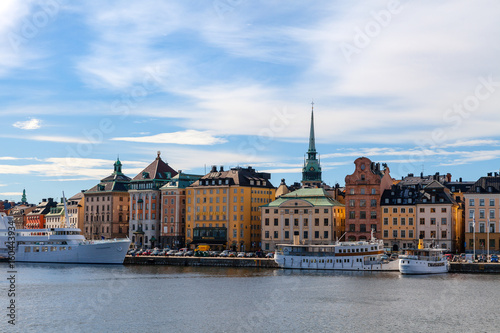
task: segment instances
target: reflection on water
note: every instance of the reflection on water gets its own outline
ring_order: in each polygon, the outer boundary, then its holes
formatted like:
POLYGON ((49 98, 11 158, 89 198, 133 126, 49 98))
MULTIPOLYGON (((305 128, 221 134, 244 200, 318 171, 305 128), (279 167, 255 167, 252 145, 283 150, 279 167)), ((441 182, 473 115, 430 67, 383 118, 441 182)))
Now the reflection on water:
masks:
MULTIPOLYGON (((447 274, 427 276, 403 276, 396 272, 374 272, 308 271, 247 268, 158 266, 59 265, 55 264, 16 264, 19 292, 16 301, 18 312, 18 330, 24 332, 67 331, 76 332, 100 331, 109 332, 195 332, 295 332, 316 331, 325 332, 338 331, 357 332, 361 331, 390 332, 414 331, 465 332, 475 331, 496 332, 498 327, 495 292, 500 281, 500 276, 447 274)), ((1 278, 2 301, 7 285, 6 279, 1 278)), ((0 323, 0 331, 5 331, 6 320, 0 323)), ((0 266, 3 272, 6 266, 0 266)))

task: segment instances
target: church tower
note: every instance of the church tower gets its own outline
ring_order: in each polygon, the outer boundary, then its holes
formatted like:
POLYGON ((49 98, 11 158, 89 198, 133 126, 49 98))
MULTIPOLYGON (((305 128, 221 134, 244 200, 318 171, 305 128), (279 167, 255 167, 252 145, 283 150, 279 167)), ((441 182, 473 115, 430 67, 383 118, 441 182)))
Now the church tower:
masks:
POLYGON ((312 104, 311 117, 310 132, 309 141, 309 148, 307 152, 307 159, 304 161, 304 165, 302 173, 302 186, 313 186, 318 187, 322 184, 321 173, 321 167, 319 161, 316 156, 317 154, 315 146, 314 121, 313 107, 314 103, 310 103, 312 104))

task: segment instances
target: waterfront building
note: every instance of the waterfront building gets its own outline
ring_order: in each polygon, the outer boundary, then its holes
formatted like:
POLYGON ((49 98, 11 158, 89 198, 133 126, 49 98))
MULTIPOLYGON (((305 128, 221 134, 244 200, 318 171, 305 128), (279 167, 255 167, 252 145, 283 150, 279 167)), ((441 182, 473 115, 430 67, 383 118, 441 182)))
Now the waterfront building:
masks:
POLYGON ((138 174, 130 181, 130 223, 131 227, 129 232, 132 243, 135 247, 144 248, 153 248, 160 243, 161 219, 161 192, 160 188, 169 182, 173 177, 177 175, 176 171, 160 158, 160 152, 158 152, 156 159, 138 174))
POLYGON ((500 249, 499 215, 500 209, 500 176, 498 172, 493 173, 488 173, 487 177, 482 177, 474 183, 468 192, 464 193, 465 209, 465 224, 466 228, 465 233, 465 244, 466 252, 472 253, 475 249, 476 254, 485 254, 489 251, 491 253, 499 253, 500 249))
POLYGON ((450 191, 453 197, 459 206, 459 214, 456 225, 455 236, 455 248, 456 252, 461 253, 465 252, 465 244, 466 240, 465 235, 466 227, 465 222, 466 218, 465 199, 464 194, 468 192, 472 187, 476 181, 463 181, 461 177, 459 180, 446 182, 444 184, 450 191))
POLYGON ((186 174, 179 170, 179 173, 173 177, 169 182, 160 188, 161 192, 162 207, 161 208, 161 243, 163 248, 169 247, 174 248, 184 247, 185 243, 185 230, 186 226, 185 222, 186 214, 186 188, 202 177, 201 175, 186 174))
POLYGON ((456 224, 460 222, 460 217, 459 206, 452 196, 448 188, 447 188, 439 182, 435 180, 423 188, 420 192, 419 198, 416 205, 416 235, 418 239, 423 239, 425 244, 434 244, 434 246, 455 252, 456 248, 456 224))
POLYGON ((128 235, 129 201, 128 186, 131 179, 122 173, 122 164, 118 158, 114 165, 114 172, 109 176, 101 179, 100 183, 83 193, 84 201, 84 234, 87 239, 100 239, 123 238, 128 235))
POLYGON ((365 157, 360 157, 354 161, 355 167, 354 173, 345 177, 345 203, 346 225, 346 240, 351 241, 366 240, 370 239, 372 229, 376 238, 381 239, 380 199, 384 190, 391 188, 393 183, 388 166, 384 164, 384 169, 380 170, 380 163, 375 163, 365 157))
POLYGON ((67 207, 69 222, 70 226, 78 228, 83 231, 84 229, 84 217, 85 219, 84 212, 85 214, 84 207, 84 195, 83 191, 74 195, 67 200, 67 207))
POLYGON ((25 229, 41 229, 45 228, 45 215, 49 213, 51 208, 56 207, 57 203, 53 201, 53 198, 46 199, 42 199, 42 202, 37 205, 33 210, 26 215, 26 220, 25 229))
POLYGON ((186 207, 187 211, 186 242, 192 249, 198 244, 210 244, 213 248, 228 249, 239 251, 253 251, 261 248, 261 224, 259 207, 272 201, 275 197, 275 189, 269 180, 271 175, 267 173, 257 172, 251 167, 244 168, 236 167, 226 171, 221 165, 219 171, 214 165, 210 172, 187 188, 187 200, 186 207))
POLYGON ((24 229, 27 221, 27 214, 34 210, 36 207, 35 205, 25 204, 15 206, 12 210, 11 208, 10 215, 14 217, 13 218, 15 225, 16 229, 24 229))
POLYGON ((58 228, 65 227, 65 221, 64 206, 63 199, 61 199, 61 203, 57 203, 56 207, 52 207, 45 217, 45 222, 46 228, 50 229, 51 228, 58 228))
POLYGON ((313 108, 311 111, 310 135, 309 136, 309 147, 307 153, 307 157, 304 162, 304 165, 302 171, 302 187, 322 187, 321 169, 320 162, 316 155, 317 155, 315 144, 314 123, 314 119, 313 108))
POLYGON ((384 190, 382 195, 380 204, 382 213, 381 215, 382 221, 381 230, 385 248, 390 251, 398 251, 409 248, 416 248, 418 244, 418 239, 416 229, 416 204, 420 194, 418 190, 408 187, 403 188, 394 185, 389 189, 384 190))
POLYGON ((334 199, 322 188, 304 188, 283 195, 268 204, 261 206, 262 250, 274 251, 277 244, 281 244, 292 243, 294 236, 298 236, 299 244, 310 244, 314 245, 323 244, 333 244, 337 239, 341 237, 344 231, 345 221, 345 206, 334 199))

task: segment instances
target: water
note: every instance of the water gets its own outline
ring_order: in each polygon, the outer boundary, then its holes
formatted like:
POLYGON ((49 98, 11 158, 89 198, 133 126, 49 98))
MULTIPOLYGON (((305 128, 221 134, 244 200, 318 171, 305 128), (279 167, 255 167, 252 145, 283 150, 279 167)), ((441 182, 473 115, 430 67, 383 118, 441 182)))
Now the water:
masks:
POLYGON ((0 331, 5 332, 432 332, 499 332, 500 328, 496 303, 499 293, 500 275, 464 275, 454 274, 427 276, 402 276, 396 273, 294 271, 277 269, 153 266, 110 266, 35 264, 16 264, 16 326, 8 325, 6 316, 8 303, 7 264, 0 264, 1 280, 0 306, 2 310, 0 331))

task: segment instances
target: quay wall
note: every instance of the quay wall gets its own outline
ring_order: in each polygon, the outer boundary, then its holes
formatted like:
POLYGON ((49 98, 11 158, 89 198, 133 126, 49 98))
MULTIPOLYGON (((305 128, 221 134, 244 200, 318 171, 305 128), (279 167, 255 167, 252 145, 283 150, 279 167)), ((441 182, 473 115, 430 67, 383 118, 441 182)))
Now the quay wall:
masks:
POLYGON ((231 267, 249 267, 272 268, 277 268, 277 265, 273 259, 263 258, 228 258, 206 257, 183 257, 145 256, 126 256, 125 259, 124 264, 137 265, 162 265, 185 266, 208 266, 231 267))
POLYGON ((452 262, 450 264, 450 268, 449 273, 487 273, 500 274, 500 263, 458 263, 452 262))

